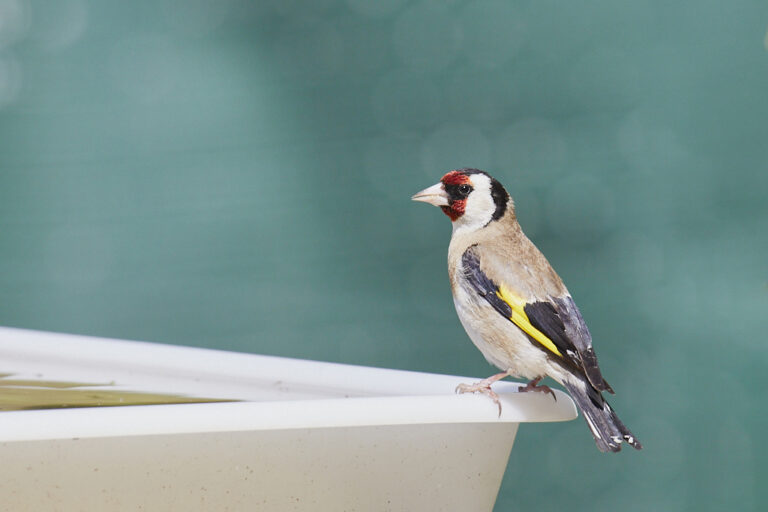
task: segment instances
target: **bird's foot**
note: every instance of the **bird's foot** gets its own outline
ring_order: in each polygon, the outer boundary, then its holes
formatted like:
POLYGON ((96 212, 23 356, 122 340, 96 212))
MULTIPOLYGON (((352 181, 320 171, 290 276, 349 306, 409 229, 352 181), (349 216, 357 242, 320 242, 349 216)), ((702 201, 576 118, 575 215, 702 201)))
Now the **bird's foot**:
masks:
POLYGON ((499 416, 501 415, 501 405, 498 394, 491 389, 491 385, 509 375, 505 371, 472 384, 465 384, 463 383, 458 385, 455 390, 457 394, 470 393, 479 393, 484 394, 491 398, 498 408, 499 416))
POLYGON ((545 385, 537 385, 543 377, 539 377, 532 380, 525 386, 519 388, 517 392, 541 392, 548 393, 552 395, 555 401, 558 401, 554 392, 549 386, 545 385))

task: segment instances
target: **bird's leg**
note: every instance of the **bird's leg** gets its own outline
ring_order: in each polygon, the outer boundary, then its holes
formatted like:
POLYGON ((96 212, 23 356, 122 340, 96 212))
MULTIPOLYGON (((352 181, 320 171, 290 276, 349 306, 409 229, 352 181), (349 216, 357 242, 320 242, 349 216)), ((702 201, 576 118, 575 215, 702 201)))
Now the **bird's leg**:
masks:
POLYGON ((508 372, 502 372, 472 384, 465 384, 463 383, 458 385, 455 390, 457 394, 470 393, 480 393, 488 395, 498 407, 500 417, 501 411, 501 406, 498 395, 490 388, 492 384, 508 376, 508 372))
POLYGON ((557 401, 556 395, 553 390, 549 387, 545 385, 537 385, 543 377, 537 377, 529 382, 527 385, 518 389, 518 392, 529 392, 531 391, 548 393, 552 395, 555 401, 557 401))

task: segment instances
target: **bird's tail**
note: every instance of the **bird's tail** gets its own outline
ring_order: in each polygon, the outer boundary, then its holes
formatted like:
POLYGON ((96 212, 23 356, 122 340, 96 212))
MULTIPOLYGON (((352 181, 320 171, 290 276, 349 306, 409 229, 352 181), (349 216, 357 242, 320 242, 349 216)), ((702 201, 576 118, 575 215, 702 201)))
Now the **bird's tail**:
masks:
POLYGON ((617 452, 621 450, 621 446, 624 441, 634 448, 640 450, 642 446, 632 433, 620 420, 599 391, 595 389, 587 382, 580 380, 569 382, 562 382, 583 414, 599 450, 603 452, 617 452))

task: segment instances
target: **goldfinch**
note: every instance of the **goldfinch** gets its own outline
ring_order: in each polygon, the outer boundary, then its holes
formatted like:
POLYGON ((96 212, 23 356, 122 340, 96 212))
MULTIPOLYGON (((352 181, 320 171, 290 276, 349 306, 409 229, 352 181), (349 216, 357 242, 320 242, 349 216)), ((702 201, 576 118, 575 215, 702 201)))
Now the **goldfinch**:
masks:
POLYGON ((642 445, 617 416, 602 395, 603 391, 614 392, 600 372, 590 333, 574 301, 560 278, 543 255, 525 235, 517 221, 513 200, 502 185, 487 173, 476 169, 458 169, 445 174, 440 182, 414 195, 411 199, 439 206, 452 221, 453 229, 448 254, 449 277, 457 314, 469 337, 489 362, 503 371, 472 385, 460 384, 456 392, 479 392, 489 395, 500 408, 498 397, 490 385, 508 375, 531 380, 519 391, 540 391, 554 394, 550 388, 538 383, 547 375, 566 388, 582 412, 598 448, 604 452, 618 452, 624 442, 639 450, 642 445))

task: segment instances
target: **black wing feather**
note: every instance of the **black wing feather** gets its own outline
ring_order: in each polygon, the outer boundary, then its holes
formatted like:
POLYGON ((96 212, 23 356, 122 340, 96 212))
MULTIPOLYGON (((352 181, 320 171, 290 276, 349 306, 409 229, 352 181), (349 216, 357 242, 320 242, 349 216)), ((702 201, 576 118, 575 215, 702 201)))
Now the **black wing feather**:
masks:
POLYGON ((568 355, 571 359, 575 359, 584 370, 589 381, 597 390, 613 393, 613 389, 603 378, 599 368, 596 356, 591 344, 591 335, 576 305, 570 296, 552 298, 552 301, 539 301, 526 304, 524 310, 532 325, 549 337, 560 351, 568 355))
POLYGON ((482 296, 501 314, 506 318, 510 318, 512 314, 512 310, 508 303, 497 296, 498 287, 480 268, 479 259, 470 246, 464 253, 462 257, 462 263, 466 278, 478 292, 482 296))
MULTIPOLYGON (((612 388, 603 378, 598 365, 596 356, 591 345, 591 335, 578 309, 570 296, 554 298, 550 301, 538 301, 526 304, 524 310, 531 324, 549 338, 563 355, 568 363, 584 371, 589 381, 596 390, 613 392, 612 388)), ((510 318, 512 314, 511 307, 496 294, 499 288, 480 268, 480 260, 471 246, 462 255, 463 270, 468 281, 496 310, 506 318, 510 318)))

